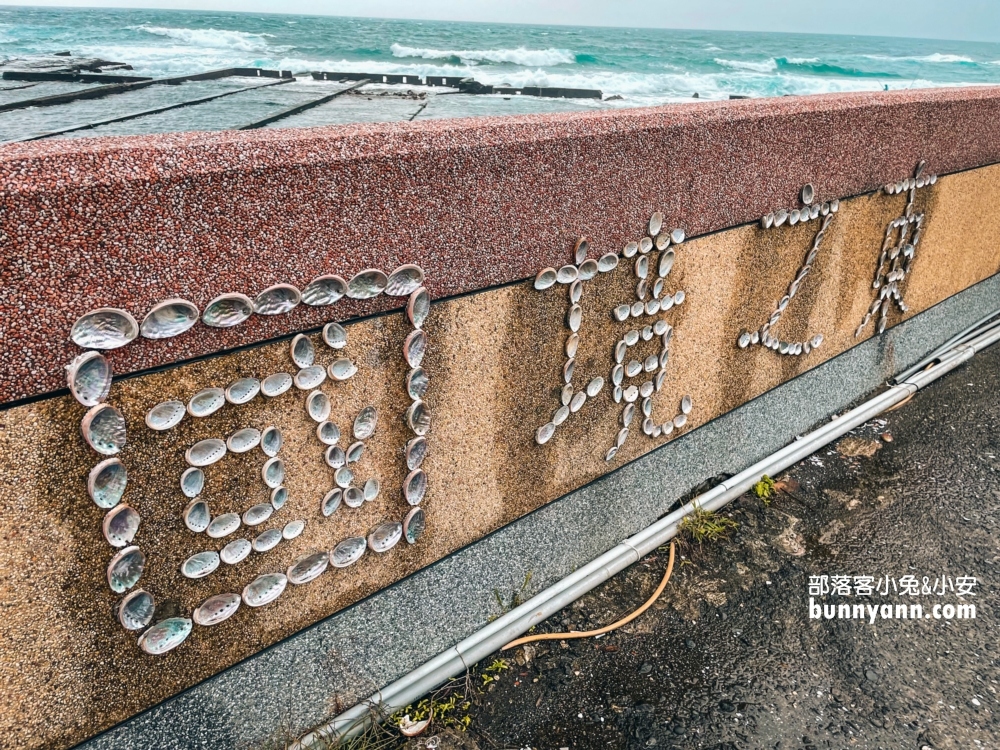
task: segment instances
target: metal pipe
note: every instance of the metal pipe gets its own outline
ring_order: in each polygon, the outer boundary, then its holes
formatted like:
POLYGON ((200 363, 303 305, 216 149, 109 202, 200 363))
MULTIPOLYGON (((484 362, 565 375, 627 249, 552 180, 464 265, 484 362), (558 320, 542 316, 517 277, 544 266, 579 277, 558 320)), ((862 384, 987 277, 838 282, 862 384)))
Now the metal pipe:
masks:
MULTIPOLYGON (((977 321, 937 347, 922 359, 910 367, 894 376, 889 382, 893 384, 904 380, 912 374, 932 363, 937 359, 939 355, 980 332, 980 328, 989 321, 1000 316, 1000 309, 997 309, 977 321)), ((990 323, 990 327, 1000 324, 1000 320, 990 323)))
POLYGON ((698 509, 715 512, 746 492, 765 474, 776 474, 791 466, 961 365, 978 352, 1000 340, 1000 326, 991 326, 945 353, 933 367, 915 374, 747 468, 667 515, 483 628, 382 689, 369 698, 304 736, 292 746, 294 750, 311 750, 362 731, 376 710, 387 714, 409 705, 441 684, 525 632, 533 625, 549 617, 622 570, 664 544, 675 536, 683 519, 698 509))

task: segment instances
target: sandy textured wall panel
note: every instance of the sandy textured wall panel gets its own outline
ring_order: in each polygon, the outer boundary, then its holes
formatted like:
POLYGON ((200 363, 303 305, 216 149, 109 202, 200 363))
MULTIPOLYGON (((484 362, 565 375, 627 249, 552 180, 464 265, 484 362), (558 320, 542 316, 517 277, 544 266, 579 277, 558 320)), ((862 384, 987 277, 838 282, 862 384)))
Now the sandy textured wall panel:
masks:
MULTIPOLYGON (((242 605, 231 618, 210 627, 197 626, 179 646, 160 656, 145 654, 115 617, 122 596, 110 591, 104 572, 115 551, 101 533, 105 513, 86 494, 87 474, 101 458, 82 441, 79 424, 87 409, 67 395, 40 400, 0 412, 0 609, 4 614, 4 637, 0 650, 0 731, 13 747, 68 747, 218 672, 537 508, 825 361, 875 333, 878 314, 856 335, 878 292, 872 285, 887 224, 905 214, 909 196, 880 192, 843 200, 829 220, 809 270, 772 332, 787 342, 823 340, 816 350, 795 356, 736 341, 768 320, 803 264, 825 219, 765 230, 754 224, 687 240, 673 247, 674 263, 657 298, 684 299, 667 310, 619 322, 611 311, 637 300, 636 259, 649 257, 655 283, 661 251, 640 252, 581 284, 579 340, 571 379, 575 396, 600 377, 604 385, 561 422, 544 446, 537 443, 537 430, 554 418, 564 390, 570 285, 558 283, 540 292, 530 280, 435 303, 424 326, 430 344, 422 364, 431 382, 425 400, 431 416, 427 458, 426 532, 412 545, 402 541, 383 555, 370 551, 350 568, 330 569, 308 584, 290 585, 275 601, 257 609, 242 605), (621 436, 626 398, 615 401, 613 373, 615 343, 637 332, 622 364, 662 354, 662 336, 643 339, 642 328, 660 321, 672 331, 661 387, 651 395, 651 420, 660 427, 684 413, 684 424, 656 437, 644 434, 641 396, 627 436, 621 436), (691 396, 690 414, 682 411, 683 396, 691 396)), ((274 398, 257 397, 243 406, 227 404, 209 417, 184 419, 170 430, 152 431, 142 421, 152 406, 243 378, 296 372, 287 339, 115 381, 107 400, 126 417, 127 441, 119 456, 129 471, 123 502, 138 511, 141 521, 135 540, 147 558, 138 585, 156 598, 155 623, 169 617, 187 618, 207 596, 240 591, 259 574, 282 572, 309 551, 328 551, 347 537, 366 536, 380 523, 401 521, 411 510, 400 488, 407 473, 402 450, 413 435, 404 418, 409 405, 402 348, 413 327, 402 311, 349 322, 347 347, 332 350, 315 329, 308 334, 321 367, 347 356, 359 367, 350 379, 321 383, 346 450, 354 418, 368 405, 377 409, 378 425, 353 468, 356 488, 372 477, 380 480, 379 496, 357 508, 342 506, 328 519, 320 511, 321 500, 336 484, 305 406, 308 391, 294 387, 274 398), (281 428, 289 500, 266 521, 217 540, 188 530, 180 518, 189 500, 179 489, 187 449, 198 441, 271 425, 281 428), (187 557, 301 519, 303 533, 194 581, 179 573, 187 557)), ((887 321, 890 326, 1000 271, 1000 166, 949 175, 915 191, 911 211, 926 215, 911 269, 897 285, 909 312, 890 306, 887 321)), ((267 457, 258 447, 206 467, 202 495, 214 517, 270 501, 260 470, 267 457)), ((626 242, 643 238, 648 217, 616 229, 626 242)), ((567 239, 544 264, 573 264, 573 242, 567 239)), ((623 246, 593 239, 590 258, 621 252, 623 246)), ((655 374, 645 373, 622 381, 639 387, 655 374)), ((816 176, 819 203, 833 199, 816 176)), ((676 225, 666 211, 666 231, 676 225)))

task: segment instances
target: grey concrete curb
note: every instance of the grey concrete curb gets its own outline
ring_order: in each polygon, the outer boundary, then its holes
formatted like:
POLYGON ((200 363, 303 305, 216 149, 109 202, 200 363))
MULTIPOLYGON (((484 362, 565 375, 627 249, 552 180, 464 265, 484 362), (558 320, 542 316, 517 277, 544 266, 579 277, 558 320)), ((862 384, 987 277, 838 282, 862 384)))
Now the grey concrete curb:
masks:
POLYGON ((792 438, 880 386, 891 375, 912 364, 943 341, 1000 306, 1000 275, 990 278, 717 419, 585 487, 571 493, 425 569, 196 686, 77 746, 84 750, 155 747, 164 750, 204 747, 254 748, 291 739, 320 724, 474 632, 500 611, 493 591, 511 595, 531 571, 532 594, 566 575, 665 514, 675 499, 706 478, 725 472, 735 473, 788 443, 792 438))

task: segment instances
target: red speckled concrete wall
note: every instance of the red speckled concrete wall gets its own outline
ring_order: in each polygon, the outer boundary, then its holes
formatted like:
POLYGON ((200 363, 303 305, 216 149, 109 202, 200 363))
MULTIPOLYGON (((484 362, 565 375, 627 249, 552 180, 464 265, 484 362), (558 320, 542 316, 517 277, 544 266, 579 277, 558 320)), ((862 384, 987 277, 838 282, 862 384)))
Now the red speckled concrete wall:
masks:
MULTIPOLYGON (((140 320, 155 302, 170 297, 186 297, 200 307, 224 291, 253 295, 276 282, 303 286, 316 276, 417 263, 427 271, 431 295, 438 298, 531 276, 540 268, 565 262, 565 246, 582 233, 601 246, 620 247, 654 210, 664 210, 669 225, 685 227, 691 236, 750 221, 779 205, 792 205, 802 183, 814 182, 821 196, 846 196, 876 189, 885 179, 904 179, 920 158, 938 175, 1000 161, 1000 88, 967 88, 704 103, 610 112, 212 134, 191 133, 117 139, 47 141, 0 148, 0 337, 5 343, 0 370, 0 404, 64 388, 63 367, 78 351, 67 338, 76 317, 100 306, 124 307, 140 320)), ((234 331, 204 328, 163 342, 140 340, 110 356, 118 375, 183 360, 400 304, 382 297, 374 304, 343 300, 333 310, 299 307, 285 316, 255 317, 234 331)))

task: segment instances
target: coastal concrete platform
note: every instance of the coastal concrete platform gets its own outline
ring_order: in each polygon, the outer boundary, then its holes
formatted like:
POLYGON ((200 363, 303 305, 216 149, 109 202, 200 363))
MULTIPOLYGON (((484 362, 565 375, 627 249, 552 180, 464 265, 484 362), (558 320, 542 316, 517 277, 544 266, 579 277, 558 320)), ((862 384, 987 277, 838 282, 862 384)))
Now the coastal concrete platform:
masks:
POLYGON ((530 575, 530 591, 539 590, 565 576, 666 513, 682 495, 711 476, 737 472, 884 385, 886 380, 919 360, 944 341, 1000 307, 1000 276, 994 276, 891 329, 884 337, 869 340, 670 443, 541 508, 399 582, 79 746, 83 750, 110 750, 147 745, 169 750, 183 750, 192 746, 254 748, 289 742, 463 639, 500 613, 495 592, 517 592, 530 575))

